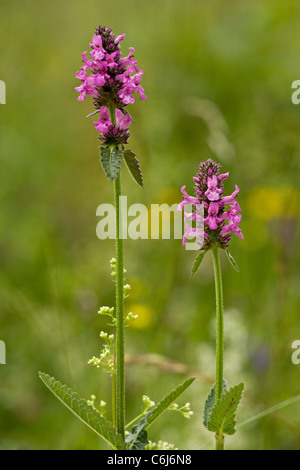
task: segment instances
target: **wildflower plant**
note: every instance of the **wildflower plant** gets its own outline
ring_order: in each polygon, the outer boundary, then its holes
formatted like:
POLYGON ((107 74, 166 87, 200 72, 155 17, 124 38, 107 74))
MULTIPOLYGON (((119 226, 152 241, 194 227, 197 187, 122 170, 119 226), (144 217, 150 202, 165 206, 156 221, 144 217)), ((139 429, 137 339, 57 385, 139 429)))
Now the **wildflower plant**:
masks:
MULTIPOLYGON (((130 53, 123 58, 119 44, 124 40, 125 34, 116 37, 110 28, 99 26, 93 36, 88 57, 86 50, 82 55, 83 65, 76 74, 81 83, 76 89, 79 93, 78 101, 82 101, 91 95, 95 109, 88 117, 97 115, 94 125, 100 140, 100 160, 108 180, 114 184, 114 189, 116 216, 116 255, 111 261, 111 274, 115 285, 116 297, 115 306, 104 306, 99 309, 99 315, 107 317, 110 327, 114 328, 114 333, 100 332, 102 347, 99 357, 93 356, 87 363, 98 368, 102 367, 111 377, 112 390, 111 419, 107 418, 106 403, 102 400, 97 408, 95 395, 88 400, 81 398, 76 392, 47 374, 40 372, 40 378, 59 400, 96 433, 114 450, 141 450, 153 448, 154 444, 148 441, 147 432, 150 425, 166 410, 178 412, 186 418, 190 418, 192 414, 189 403, 181 407, 173 402, 192 384, 194 377, 185 381, 156 404, 147 397, 143 396, 144 410, 126 425, 125 374, 125 327, 137 318, 132 312, 125 313, 124 302, 132 289, 125 279, 126 270, 123 265, 123 243, 120 208, 121 186, 121 166, 124 161, 136 183, 143 188, 143 178, 139 163, 133 151, 126 148, 130 136, 129 129, 133 121, 126 108, 128 104, 134 104, 136 92, 142 100, 147 98, 140 83, 144 72, 138 69, 137 62, 134 57, 134 48, 130 47, 130 53)), ((158 447, 173 446, 160 441, 158 447)))
POLYGON ((237 264, 228 250, 233 234, 242 239, 243 237, 239 224, 241 220, 241 209, 236 199, 239 192, 238 185, 230 196, 224 196, 224 181, 228 178, 229 173, 220 174, 220 165, 210 159, 201 163, 197 175, 193 178, 195 183, 195 196, 189 196, 185 190, 185 186, 181 187, 183 199, 178 207, 178 211, 184 211, 185 204, 192 205, 195 209, 199 204, 204 208, 202 217, 197 210, 185 215, 185 224, 186 230, 183 236, 183 245, 186 246, 190 237, 196 237, 196 241, 199 245, 199 252, 194 263, 191 276, 194 276, 198 270, 204 257, 208 251, 212 252, 215 280, 216 302, 216 382, 209 394, 204 409, 204 426, 210 431, 215 432, 215 442, 216 450, 224 450, 224 434, 230 435, 235 433, 235 417, 244 389, 244 383, 228 389, 227 382, 223 376, 224 349, 223 316, 223 296, 222 277, 219 252, 224 251, 234 268, 238 271, 237 264), (196 227, 191 226, 190 219, 196 223, 196 227))

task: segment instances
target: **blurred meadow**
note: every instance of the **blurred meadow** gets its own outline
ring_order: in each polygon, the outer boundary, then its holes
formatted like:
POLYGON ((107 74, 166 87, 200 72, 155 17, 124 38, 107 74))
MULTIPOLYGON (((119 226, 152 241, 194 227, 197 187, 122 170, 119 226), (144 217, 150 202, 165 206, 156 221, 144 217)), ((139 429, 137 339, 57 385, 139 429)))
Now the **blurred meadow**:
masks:
MULTIPOLYGON (((49 373, 87 398, 92 394, 110 403, 110 379, 103 371, 87 365, 89 358, 100 353, 99 333, 107 324, 97 313, 101 305, 114 305, 114 286, 111 281, 109 262, 114 255, 114 240, 99 241, 96 234, 98 204, 113 203, 113 186, 105 177, 99 159, 97 133, 86 115, 93 111, 91 100, 77 101, 75 72, 81 67, 81 52, 86 50, 97 25, 111 26, 116 34, 127 33, 121 48, 124 54, 131 45, 144 75, 142 83, 148 98, 127 108, 134 118, 130 143, 142 166, 146 189, 140 190, 123 167, 123 192, 128 195, 128 204, 180 203, 180 189, 185 183, 190 194, 199 162, 213 157, 230 176, 225 185, 225 192, 230 195, 236 183, 240 189, 239 202, 243 211, 242 229, 245 241, 234 237, 230 250, 240 266, 237 274, 222 255, 225 311, 225 375, 231 385, 244 381, 247 389, 238 416, 239 423, 264 410, 300 393, 300 366, 291 362, 293 340, 300 339, 299 306, 299 231, 300 107, 291 103, 292 81, 299 79, 300 7, 298 0, 210 0, 170 0, 64 1, 0 0, 0 79, 6 83, 6 105, 0 105, 0 320, 0 339, 6 342, 7 364, 0 366, 0 449, 99 449, 106 447, 53 397, 38 378, 38 370, 49 373)), ((211 448, 211 436, 202 425, 202 408, 214 378, 215 314, 214 282, 211 256, 207 256, 195 278, 189 278, 196 252, 184 250, 180 240, 148 240, 125 241, 125 262, 132 291, 125 308, 140 317, 126 332, 128 422, 141 410, 143 393, 157 401, 188 376, 197 374, 197 380, 181 398, 180 403, 190 402, 195 415, 189 420, 169 411, 149 432, 151 441, 170 441, 180 449, 211 448)), ((246 427, 225 440, 229 449, 300 449, 300 401, 246 427)))

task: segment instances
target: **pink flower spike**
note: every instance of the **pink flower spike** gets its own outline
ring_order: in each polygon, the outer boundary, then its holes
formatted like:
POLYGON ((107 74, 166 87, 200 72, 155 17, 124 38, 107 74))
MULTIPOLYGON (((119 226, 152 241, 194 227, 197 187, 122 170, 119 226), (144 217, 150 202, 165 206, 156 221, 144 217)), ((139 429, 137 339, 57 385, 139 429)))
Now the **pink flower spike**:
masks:
MULTIPOLYGON (((240 213, 241 209, 235 198, 240 190, 236 185, 235 190, 230 196, 223 197, 223 181, 229 176, 229 172, 220 174, 220 165, 209 159, 207 161, 200 163, 198 172, 193 179, 195 183, 195 197, 192 197, 187 194, 184 185, 181 189, 183 196, 183 201, 178 205, 178 210, 184 210, 184 204, 192 204, 194 207, 201 204, 203 209, 204 231, 203 243, 200 248, 205 251, 210 249, 217 245, 224 249, 228 248, 233 234, 242 239, 243 235, 239 227, 242 217, 240 213)), ((195 234, 193 229, 186 227, 183 239, 183 244, 185 245, 189 236, 195 234)), ((194 214, 184 212, 184 218, 185 222, 198 221, 194 214)))
POLYGON ((125 112, 124 108, 129 104, 133 104, 136 100, 137 95, 142 100, 147 98, 141 85, 141 80, 143 75, 143 71, 139 70, 137 61, 134 57, 134 48, 132 47, 126 52, 127 56, 123 57, 120 47, 120 43, 124 40, 126 34, 115 35, 111 29, 100 25, 95 31, 89 44, 90 50, 82 52, 82 62, 81 67, 75 74, 76 78, 80 81, 79 86, 75 88, 78 93, 77 98, 80 101, 85 100, 88 95, 92 97, 94 107, 99 110, 99 120, 94 123, 95 127, 102 134, 99 138, 102 145, 122 145, 127 144, 130 135, 129 130, 132 120, 129 114, 125 112), (108 110, 112 103, 115 110, 118 108, 114 117, 114 124, 111 122, 108 110))

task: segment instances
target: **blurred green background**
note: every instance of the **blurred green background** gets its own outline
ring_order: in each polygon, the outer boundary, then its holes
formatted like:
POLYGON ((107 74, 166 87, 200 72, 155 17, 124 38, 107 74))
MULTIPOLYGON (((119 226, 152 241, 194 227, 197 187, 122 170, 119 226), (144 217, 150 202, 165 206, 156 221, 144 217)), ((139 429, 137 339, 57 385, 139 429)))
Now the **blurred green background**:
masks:
MULTIPOLYGON (((299 0, 228 0, 224 1, 178 0, 58 1, 0 0, 0 77, 7 85, 7 104, 0 106, 0 196, 1 200, 0 275, 0 338, 6 342, 8 364, 0 366, 0 445, 2 449, 94 449, 106 447, 52 396, 37 377, 39 369, 51 374, 89 399, 91 394, 110 403, 110 376, 86 363, 90 357, 100 354, 99 332, 107 326, 97 312, 101 305, 114 305, 114 287, 110 277, 109 259, 114 256, 114 241, 96 239, 97 205, 113 202, 113 189, 99 163, 97 134, 86 115, 93 111, 91 100, 77 102, 75 72, 81 67, 81 52, 87 50, 96 25, 111 26, 116 34, 127 33, 121 49, 125 52, 132 45, 144 75, 142 84, 149 99, 128 107, 135 121, 131 131, 130 147, 135 151, 143 169, 145 188, 142 192, 123 168, 123 189, 129 204, 178 203, 181 199, 180 187, 186 183, 189 194, 193 187, 192 178, 200 161, 211 157, 222 164, 223 171, 231 171, 224 189, 230 195, 236 183, 240 188, 239 202, 243 210, 242 229, 246 240, 234 239, 230 250, 241 268, 238 275, 223 257, 226 342, 225 375, 231 385, 244 381, 247 387, 238 418, 240 422, 269 407, 300 393, 300 367, 291 362, 292 342, 300 338, 299 311, 299 206, 300 108, 291 103, 291 83, 300 78, 299 55, 299 0)), ((127 330, 127 416, 130 421, 140 410, 143 393, 157 400, 192 373, 199 378, 180 400, 180 404, 190 400, 194 415, 189 421, 168 411, 150 430, 151 441, 166 440, 181 449, 211 448, 211 435, 202 427, 202 409, 214 375, 214 288, 211 256, 207 256, 197 276, 190 281, 189 274, 196 253, 182 249, 180 240, 128 240, 125 244, 125 261, 132 290, 126 309, 140 315, 136 323, 127 330)), ((300 449, 300 402, 242 429, 239 433, 227 439, 227 449, 300 449)))

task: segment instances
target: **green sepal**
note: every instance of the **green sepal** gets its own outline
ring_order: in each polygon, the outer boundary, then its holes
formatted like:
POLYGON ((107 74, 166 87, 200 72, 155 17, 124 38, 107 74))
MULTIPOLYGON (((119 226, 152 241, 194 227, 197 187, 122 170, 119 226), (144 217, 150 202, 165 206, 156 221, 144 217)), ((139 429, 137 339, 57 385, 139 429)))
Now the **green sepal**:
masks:
POLYGON ((116 179, 119 173, 122 161, 123 155, 123 151, 114 145, 110 146, 100 146, 100 161, 106 175, 108 179, 112 182, 116 179))
POLYGON ((195 275, 199 268, 201 264, 205 254, 206 254, 206 251, 201 251, 196 258, 196 259, 193 265, 191 273, 191 278, 195 275))
POLYGON ((235 426, 237 425, 235 420, 237 411, 244 389, 244 384, 242 383, 231 388, 227 391, 218 399, 213 407, 208 420, 207 425, 208 430, 221 435, 224 434, 233 435, 236 431, 235 426))
POLYGON ((237 264, 235 260, 232 255, 231 255, 227 249, 225 249, 225 252, 229 261, 233 267, 237 272, 240 272, 237 264))
POLYGON ((126 448, 126 444, 120 434, 117 434, 115 429, 110 422, 103 417, 98 410, 95 409, 70 388, 55 379, 47 374, 39 372, 39 377, 50 391, 78 418, 106 442, 113 450, 123 450, 126 448))
POLYGON ((143 177, 139 162, 136 158, 135 153, 129 149, 124 151, 124 157, 126 164, 127 167, 133 178, 140 187, 144 188, 143 177))

